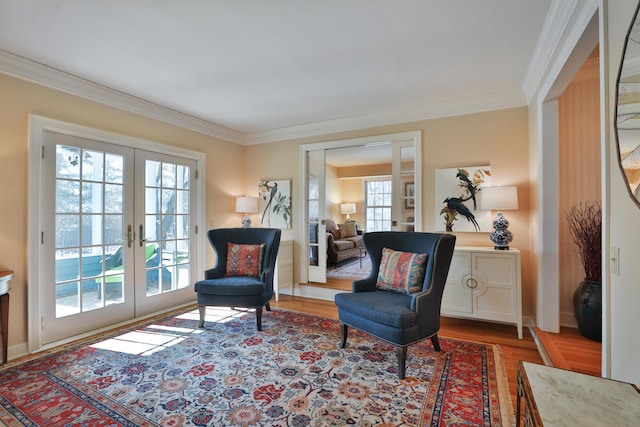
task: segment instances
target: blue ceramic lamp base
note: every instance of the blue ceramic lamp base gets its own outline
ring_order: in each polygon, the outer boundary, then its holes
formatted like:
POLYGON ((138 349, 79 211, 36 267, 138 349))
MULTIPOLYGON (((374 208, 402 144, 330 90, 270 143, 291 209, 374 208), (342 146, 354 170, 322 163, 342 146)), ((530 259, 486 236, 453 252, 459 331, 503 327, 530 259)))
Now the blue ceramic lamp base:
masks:
POLYGON ((504 216, 502 212, 498 212, 497 216, 493 223, 494 231, 491 232, 489 238, 494 244, 494 248, 497 250, 509 250, 509 245, 513 239, 513 234, 508 230, 509 222, 504 216))

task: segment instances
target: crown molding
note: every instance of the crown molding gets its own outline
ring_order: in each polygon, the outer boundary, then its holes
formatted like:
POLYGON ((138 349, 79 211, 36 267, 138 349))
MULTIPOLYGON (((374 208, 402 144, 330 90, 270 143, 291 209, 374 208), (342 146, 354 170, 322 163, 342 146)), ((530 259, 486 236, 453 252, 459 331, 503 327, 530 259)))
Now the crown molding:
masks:
POLYGON ((241 144, 243 140, 242 133, 210 122, 124 93, 45 65, 5 51, 0 49, 0 72, 18 78, 121 109, 197 132, 227 141, 241 144))
POLYGON ((249 133, 245 134, 190 115, 179 112, 78 77, 54 68, 10 53, 0 49, 0 72, 28 81, 168 123, 227 141, 243 145, 251 145, 351 131, 361 129, 405 123, 523 106, 527 104, 527 96, 520 90, 481 95, 448 101, 436 102, 410 107, 293 126, 249 133))
POLYGON ((337 119, 318 122, 245 134, 244 145, 251 145, 330 134, 368 128, 446 117, 510 108, 526 106, 526 98, 523 92, 519 90, 482 95, 449 101, 431 103, 418 106, 337 119))
POLYGON ((599 0, 553 0, 546 19, 524 80, 523 88, 528 104, 542 91, 542 87, 555 65, 559 63, 563 64, 570 55, 576 43, 582 36, 585 29, 599 8, 599 0), (563 59, 558 61, 558 57, 563 59))

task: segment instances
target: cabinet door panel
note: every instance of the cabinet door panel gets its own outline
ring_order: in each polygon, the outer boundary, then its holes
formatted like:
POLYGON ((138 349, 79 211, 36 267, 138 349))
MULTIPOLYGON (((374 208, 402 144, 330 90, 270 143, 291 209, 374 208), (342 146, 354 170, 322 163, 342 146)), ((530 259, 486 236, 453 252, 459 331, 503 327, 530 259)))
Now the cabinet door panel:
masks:
POLYGON ((472 271, 479 284, 474 291, 474 313, 480 317, 498 320, 513 320, 516 316, 516 289, 514 285, 516 281, 516 265, 514 257, 510 255, 488 254, 477 253, 472 255, 472 271))
POLYGON ((454 252, 447 280, 444 291, 441 310, 449 314, 462 313, 469 314, 473 313, 472 302, 473 304, 472 296, 470 289, 467 285, 467 280, 471 279, 471 254, 467 252, 461 252, 454 252))

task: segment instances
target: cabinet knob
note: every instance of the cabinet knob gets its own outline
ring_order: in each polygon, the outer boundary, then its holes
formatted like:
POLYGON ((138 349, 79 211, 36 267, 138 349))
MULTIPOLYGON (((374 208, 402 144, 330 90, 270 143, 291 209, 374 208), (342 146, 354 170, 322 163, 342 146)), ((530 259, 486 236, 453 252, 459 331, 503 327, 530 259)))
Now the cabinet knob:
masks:
POLYGON ((467 278, 466 284, 470 289, 474 289, 477 288, 478 284, 477 280, 473 278, 469 278, 468 280, 467 278))

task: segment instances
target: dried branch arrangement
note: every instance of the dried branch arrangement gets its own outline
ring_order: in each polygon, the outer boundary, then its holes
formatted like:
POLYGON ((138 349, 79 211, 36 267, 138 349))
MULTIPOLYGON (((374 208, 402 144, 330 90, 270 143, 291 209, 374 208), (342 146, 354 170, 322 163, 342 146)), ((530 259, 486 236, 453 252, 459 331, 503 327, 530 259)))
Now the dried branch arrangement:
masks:
POLYGON ((575 244, 577 245, 579 258, 583 266, 586 280, 601 282, 602 278, 602 218, 601 207, 599 203, 592 201, 586 201, 574 205, 566 216, 568 222, 570 234, 575 244))

